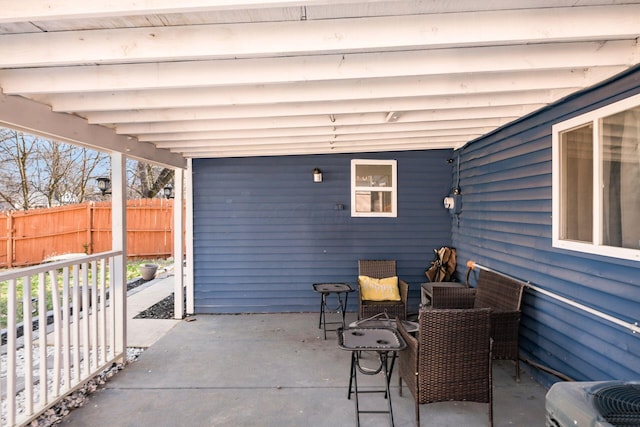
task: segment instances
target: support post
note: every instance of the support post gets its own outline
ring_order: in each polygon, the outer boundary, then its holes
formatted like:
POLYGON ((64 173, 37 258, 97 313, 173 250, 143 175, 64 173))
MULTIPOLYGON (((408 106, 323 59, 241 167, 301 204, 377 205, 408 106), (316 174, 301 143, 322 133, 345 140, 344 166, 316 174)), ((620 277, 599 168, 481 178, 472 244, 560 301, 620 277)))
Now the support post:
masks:
POLYGON ((127 258, 126 231, 126 157, 120 153, 113 152, 111 156, 112 178, 112 250, 122 251, 122 255, 114 258, 114 270, 111 277, 111 283, 113 295, 115 326, 114 332, 115 336, 116 354, 122 354, 126 357, 127 306, 126 308, 126 262, 127 258))
POLYGON ((13 212, 8 212, 7 215, 7 249, 6 247, 7 253, 7 268, 13 268, 13 260, 14 256, 13 249, 14 245, 13 244, 14 237, 13 216, 13 212))
POLYGON ((192 158, 187 159, 186 182, 186 218, 185 222, 186 232, 186 240, 187 244, 186 251, 186 306, 187 314, 194 314, 194 253, 193 240, 194 236, 193 225, 193 190, 192 167, 192 158))
POLYGON ((93 202, 91 201, 86 204, 87 208, 87 231, 86 238, 87 244, 86 242, 87 247, 86 252, 87 255, 94 253, 93 248, 93 215, 94 211, 93 206, 93 202))
POLYGON ((173 232, 174 240, 174 316, 175 319, 182 319, 184 315, 184 279, 183 266, 184 254, 183 199, 184 173, 183 169, 175 169, 174 178, 174 199, 173 203, 174 219, 174 228, 173 232))

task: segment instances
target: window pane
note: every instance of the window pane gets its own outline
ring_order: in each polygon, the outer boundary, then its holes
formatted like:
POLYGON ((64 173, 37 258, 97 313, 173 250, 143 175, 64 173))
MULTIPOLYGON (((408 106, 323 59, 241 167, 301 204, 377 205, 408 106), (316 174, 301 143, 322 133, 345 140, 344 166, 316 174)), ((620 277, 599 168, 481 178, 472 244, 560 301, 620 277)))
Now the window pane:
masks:
POLYGON ((392 176, 393 169, 392 165, 359 164, 361 165, 356 165, 356 187, 393 187, 392 176))
POLYGON ((560 180, 561 196, 560 239, 588 242, 593 242, 593 129, 590 124, 561 134, 560 148, 561 152, 561 175, 560 180))
POLYGON ((640 245, 640 192, 638 188, 640 181, 640 106, 605 118, 602 123, 603 213, 602 219, 603 231, 603 245, 637 249, 640 245))
POLYGON ((392 212, 392 204, 391 197, 392 193, 388 191, 356 191, 356 212, 392 212))

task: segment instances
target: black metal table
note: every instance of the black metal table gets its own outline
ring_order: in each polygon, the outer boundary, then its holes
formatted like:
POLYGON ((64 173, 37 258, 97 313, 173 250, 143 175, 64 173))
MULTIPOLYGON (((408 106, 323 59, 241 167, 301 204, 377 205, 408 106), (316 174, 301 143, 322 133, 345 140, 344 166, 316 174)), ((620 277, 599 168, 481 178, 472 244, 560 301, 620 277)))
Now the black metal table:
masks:
MULTIPOLYGON (((358 327, 365 328, 387 328, 396 329, 396 319, 392 319, 388 317, 387 313, 380 313, 376 315, 365 319, 355 321, 349 324, 350 329, 358 327)), ((417 333, 419 329, 419 323, 406 320, 400 320, 400 321, 408 333, 417 333)))
POLYGON ((348 283, 317 283, 313 285, 313 290, 321 294, 320 316, 319 321, 319 328, 324 328, 324 339, 326 339, 326 331, 327 333, 326 324, 340 324, 343 329, 345 326, 345 313, 347 308, 348 294, 354 290, 348 283), (341 322, 326 322, 326 316, 327 298, 332 293, 336 293, 338 301, 338 307, 335 309, 341 314, 342 318, 341 322), (344 302, 342 301, 342 294, 344 294, 344 302))
POLYGON ((360 427, 359 414, 366 413, 389 414, 390 425, 394 426, 390 389, 389 385, 396 357, 396 352, 405 348, 406 344, 395 328, 382 328, 354 327, 356 328, 338 329, 339 349, 351 351, 351 362, 348 398, 350 400, 352 392, 355 394, 356 426, 360 427), (359 393, 384 393, 388 404, 388 410, 359 410, 359 393), (366 375, 375 375, 382 372, 384 376, 385 388, 381 390, 370 390, 358 391, 357 372, 366 375), (360 363, 360 357, 362 351, 370 351, 377 352, 379 359, 379 366, 374 369, 362 367, 360 363))

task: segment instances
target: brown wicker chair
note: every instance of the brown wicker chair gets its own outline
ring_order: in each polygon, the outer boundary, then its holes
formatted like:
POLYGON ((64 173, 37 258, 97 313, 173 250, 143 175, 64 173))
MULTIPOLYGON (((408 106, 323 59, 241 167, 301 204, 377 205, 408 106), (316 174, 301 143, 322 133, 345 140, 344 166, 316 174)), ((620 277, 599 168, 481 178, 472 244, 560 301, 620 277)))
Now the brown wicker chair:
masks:
POLYGON ((414 397, 416 425, 420 427, 420 404, 447 401, 468 401, 488 403, 488 425, 493 426, 492 379, 490 325, 490 309, 468 309, 464 310, 452 309, 430 309, 420 311, 418 339, 408 333, 400 321, 396 322, 399 333, 407 343, 407 347, 399 353, 399 392, 402 396, 402 382, 404 381, 414 397))
MULTIPOLYGON (((362 293, 359 287, 359 298, 358 313, 359 319, 365 319, 381 313, 387 313, 390 319, 397 318, 405 320, 407 316, 408 283, 399 278, 398 284, 401 301, 370 301, 362 299, 362 293)), ((397 276, 396 265, 396 260, 358 260, 358 266, 359 276, 363 275, 379 279, 389 277, 397 276)))
POLYGON ((494 272, 485 270, 480 270, 476 288, 449 288, 433 286, 432 308, 456 308, 460 309, 471 308, 482 308, 486 307, 492 309, 491 335, 494 341, 493 350, 493 359, 514 360, 516 372, 516 381, 520 381, 519 356, 519 337, 520 309, 524 286, 523 284, 515 280, 494 272))

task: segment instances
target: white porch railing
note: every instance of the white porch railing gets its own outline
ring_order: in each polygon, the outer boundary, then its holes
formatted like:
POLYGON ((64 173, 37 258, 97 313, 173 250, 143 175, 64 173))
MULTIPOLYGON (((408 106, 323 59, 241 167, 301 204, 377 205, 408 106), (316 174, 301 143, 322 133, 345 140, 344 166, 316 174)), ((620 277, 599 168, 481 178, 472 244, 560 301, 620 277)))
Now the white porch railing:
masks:
POLYGON ((0 318, 3 324, 2 338, 1 394, 2 414, 0 426, 24 426, 116 361, 124 360, 125 335, 116 331, 123 331, 126 296, 123 269, 125 264, 122 251, 113 251, 79 258, 0 273, 0 290, 7 307, 0 305, 0 318))

